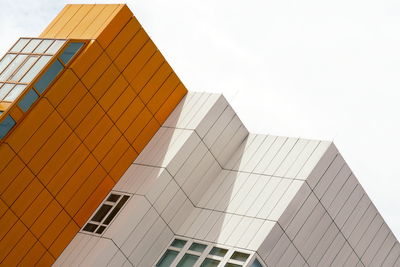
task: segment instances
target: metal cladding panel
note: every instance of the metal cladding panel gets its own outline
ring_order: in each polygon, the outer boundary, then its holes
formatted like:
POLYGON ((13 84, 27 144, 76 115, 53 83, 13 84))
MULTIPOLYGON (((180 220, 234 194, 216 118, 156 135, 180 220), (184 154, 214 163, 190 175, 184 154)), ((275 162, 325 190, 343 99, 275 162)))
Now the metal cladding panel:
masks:
MULTIPOLYGON (((50 266, 58 257, 151 139, 187 92, 182 83, 126 5, 67 5, 49 25, 35 42, 54 39, 61 44, 50 60, 15 101, 0 105, 3 112, 0 116, 0 124, 9 116, 14 119, 14 125, 0 141, 0 152, 3 159, 0 165, 0 199, 5 211, 0 220, 3 235, 0 241, 0 257, 0 264, 12 265, 28 262, 44 266, 50 266), (42 89, 40 83, 58 62, 61 70, 42 89), (83 44, 74 57, 68 58, 71 43, 83 44), (36 99, 27 106, 24 101, 30 89, 37 94, 36 99)), ((150 189, 149 194, 154 198, 156 193, 150 189)), ((92 262, 89 258, 84 264, 92 262)))

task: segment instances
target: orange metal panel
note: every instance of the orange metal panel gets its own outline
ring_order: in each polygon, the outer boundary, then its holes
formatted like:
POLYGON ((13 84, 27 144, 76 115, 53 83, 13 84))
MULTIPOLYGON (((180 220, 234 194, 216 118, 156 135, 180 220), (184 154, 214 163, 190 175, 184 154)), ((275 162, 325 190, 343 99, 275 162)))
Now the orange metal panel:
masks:
POLYGON ((169 115, 179 103, 185 95, 187 92, 187 90, 181 83, 173 92, 168 98, 165 102, 160 108, 155 115, 155 117, 161 125, 162 125, 169 115))
POLYGON ((27 209, 21 217, 22 222, 28 227, 31 227, 33 223, 39 216, 44 210, 46 206, 50 203, 53 198, 50 194, 46 189, 43 189, 36 199, 32 202, 31 206, 27 209))
POLYGON ((139 115, 135 120, 129 127, 125 132, 124 135, 128 140, 131 143, 131 145, 146 125, 148 124, 152 117, 152 115, 148 110, 147 108, 144 108, 139 115))
POLYGON ((27 168, 25 167, 13 181, 1 196, 2 200, 3 199, 10 207, 14 201, 19 197, 32 180, 34 176, 31 171, 27 168))
POLYGON ((128 147, 128 148, 116 164, 111 170, 109 174, 114 181, 117 182, 122 176, 139 154, 131 147, 128 147))
POLYGON ((150 79, 151 79, 158 69, 160 68, 164 61, 164 59, 159 51, 156 51, 153 55, 139 72, 135 78, 131 80, 131 85, 134 90, 138 93, 142 91, 142 90, 150 79))
MULTIPOLYGON (((66 118, 79 103, 88 91, 87 90, 83 84, 79 81, 75 85, 71 90, 69 90, 67 95, 66 96, 60 103, 56 108, 56 109, 64 119, 66 118)), ((50 92, 54 91, 55 90, 50 90, 50 92)), ((58 89, 56 88, 51 88, 54 89, 58 89)))
POLYGON ((94 106, 96 103, 95 99, 93 97, 90 93, 88 93, 81 99, 83 100, 79 101, 75 107, 66 119, 66 121, 71 128, 75 129, 84 118, 87 114, 94 106))
POLYGON ((48 183, 56 174, 71 155, 78 147, 82 143, 74 133, 72 133, 62 145, 59 149, 46 164, 37 176, 46 186, 48 183))
POLYGON ((71 220, 71 217, 63 210, 62 209, 55 219, 45 231, 39 240, 48 249, 57 237, 71 220))
POLYGON ((91 66, 103 52, 103 51, 99 44, 95 41, 91 41, 86 47, 82 53, 75 59, 73 63, 71 63, 70 67, 78 77, 82 77, 88 70, 91 66))
POLYGON ((163 84, 161 87, 150 100, 147 104, 147 106, 152 113, 154 114, 159 110, 162 105, 167 99, 172 92, 173 92, 180 82, 178 77, 177 77, 175 73, 172 73, 163 84))
MULTIPOLYGON (((37 175, 41 170, 48 162, 66 140, 72 132, 69 126, 64 122, 62 122, 52 135, 47 139, 43 145, 28 164, 28 167, 37 175)), ((47 180, 41 181, 45 184, 49 181, 47 180)))
POLYGON ((98 32, 103 30, 105 26, 108 22, 113 16, 116 10, 120 8, 120 5, 104 5, 104 9, 102 9, 100 13, 96 16, 95 20, 92 21, 89 26, 84 32, 81 37, 81 38, 90 39, 96 39, 98 32))
POLYGON ((24 114, 20 108, 16 106, 14 106, 10 109, 9 113, 13 118, 14 120, 18 121, 22 118, 24 114))
POLYGON ((100 56, 81 79, 83 83, 87 88, 91 88, 96 81, 98 80, 108 67, 111 63, 111 61, 108 56, 104 53, 100 55, 100 56))
POLYGON ((73 30, 69 35, 69 38, 78 39, 83 38, 81 39, 86 39, 87 37, 92 38, 89 36, 84 36, 84 33, 94 21, 95 21, 99 14, 101 14, 104 9, 105 7, 106 9, 106 5, 102 5, 96 4, 95 5, 91 5, 90 4, 91 8, 87 14, 82 18, 82 16, 80 22, 73 30))
POLYGON ((120 71, 124 70, 129 63, 137 54, 148 41, 149 43, 149 37, 143 29, 140 29, 136 34, 128 43, 124 49, 123 49, 114 61, 114 62, 120 71))
POLYGON ((11 209, 19 218, 30 205, 43 189, 44 188, 42 184, 36 178, 32 180, 32 181, 14 203, 12 204, 11 209))
POLYGON ((0 227, 0 240, 2 240, 6 235, 9 231, 15 224, 18 220, 18 219, 14 213, 10 210, 8 210, 0 219, 0 225, 3 227, 0 227))
POLYGON ((139 97, 136 97, 119 118, 116 123, 116 125, 123 133, 136 118, 143 109, 144 108, 144 104, 143 103, 139 97))
POLYGON ((98 165, 93 173, 88 177, 84 183, 79 189, 74 196, 67 204, 64 209, 72 216, 74 216, 87 200, 97 187, 103 180, 107 175, 106 171, 100 166, 102 165, 98 165))
POLYGON ((149 122, 143 129, 138 136, 134 141, 132 145, 136 151, 142 151, 146 145, 151 139, 160 127, 160 125, 153 117, 149 122))
POLYGON ((104 110, 108 111, 113 103, 117 100, 124 90, 125 89, 127 88, 128 84, 126 80, 123 75, 120 75, 114 82, 101 98, 99 101, 99 103, 104 110))
MULTIPOLYGON (((56 129, 61 123, 62 119, 57 112, 53 112, 47 119, 32 136, 29 140, 18 153, 22 160, 26 163, 28 163, 39 149, 44 142, 53 134, 56 129)), ((30 130, 26 129, 28 131, 30 130)))
POLYGON ((112 148, 121 136, 122 134, 116 127, 112 127, 105 135, 92 152, 96 159, 100 162, 112 148))
POLYGON ((80 7, 69 20, 60 30, 56 35, 60 38, 65 38, 70 37, 71 34, 75 29, 81 22, 82 18, 84 18, 93 7, 93 5, 81 5, 80 7))
POLYGON ((147 84, 144 86, 139 95, 141 99, 142 99, 144 103, 148 103, 150 100, 156 93, 171 74, 172 70, 168 63, 164 62, 147 84))
POLYGON ((65 71, 55 83, 52 87, 52 90, 47 91, 45 96, 48 100, 53 106, 57 106, 62 101, 75 85, 78 81, 78 78, 71 69, 66 69, 65 71))
POLYGON ((95 210, 115 184, 113 180, 110 177, 106 177, 96 189, 93 193, 74 217, 74 221, 78 224, 79 227, 82 227, 94 210, 95 210))
POLYGON ((25 167, 23 162, 22 162, 18 156, 15 156, 7 166, 0 174, 1 179, 0 180, 0 194, 2 194, 6 189, 18 175, 22 170, 25 167))
POLYGON ((55 259, 54 258, 50 253, 46 252, 45 252, 40 259, 35 265, 36 266, 50 266, 54 263, 55 259))
POLYGON ((117 142, 107 154, 105 158, 101 161, 101 164, 108 173, 118 161, 127 149, 129 145, 129 144, 125 137, 121 136, 119 140, 117 142))
POLYGON ((89 152, 85 145, 81 144, 68 159, 62 167, 57 173, 52 180, 48 183, 47 188, 53 195, 56 195, 75 172, 86 158, 89 154, 89 152))
POLYGON ((66 9, 62 15, 57 20, 50 29, 47 29, 46 32, 41 34, 40 37, 43 38, 65 38, 68 36, 59 35, 58 33, 68 24, 70 20, 74 15, 81 7, 83 5, 67 5, 66 9))
POLYGON ((12 150, 8 144, 3 143, 1 144, 0 145, 0 153, 1 157, 0 164, 0 172, 8 165, 11 160, 15 155, 14 151, 12 150))
POLYGON ((51 28, 53 28, 56 23, 63 17, 64 17, 68 10, 69 8, 70 10, 70 5, 65 5, 65 6, 57 15, 46 28, 41 34, 39 37, 42 38, 44 38, 51 28))
POLYGON ((33 110, 30 111, 26 117, 6 140, 6 142, 10 145, 13 150, 18 152, 22 147, 31 137, 36 130, 46 121, 48 117, 54 109, 53 108, 46 99, 41 99, 38 103, 33 110))
POLYGON ((108 116, 103 116, 103 117, 95 127, 85 139, 84 144, 92 151, 97 145, 108 131, 110 130, 113 125, 111 120, 110 120, 108 116))
POLYGON ((49 249, 50 253, 56 257, 58 257, 76 234, 79 230, 78 226, 75 222, 71 220, 68 225, 64 229, 54 242, 49 249))
POLYGON ((133 15, 129 8, 125 5, 121 5, 113 12, 115 13, 111 16, 111 20, 107 21, 103 29, 99 29, 97 33, 97 38, 96 38, 100 44, 103 48, 106 48, 122 29, 133 15))
POLYGON ((39 260, 45 252, 46 250, 41 244, 40 242, 36 242, 34 246, 32 247, 19 264, 19 266, 30 266, 35 265, 35 263, 39 261, 39 260))
POLYGON ((115 59, 116 57, 122 50, 127 44, 129 40, 131 40, 134 35, 138 32, 141 27, 139 23, 135 17, 132 17, 129 21, 113 40, 111 42, 109 46, 107 47, 106 52, 110 57, 111 59, 115 59))
POLYGON ((136 94, 131 87, 128 86, 111 107, 107 112, 107 113, 114 122, 117 122, 118 119, 124 111, 130 105, 137 95, 136 94))
POLYGON ((94 97, 98 100, 99 100, 110 87, 120 74, 116 67, 112 64, 111 63, 105 72, 104 72, 96 82, 89 90, 94 97))
POLYGON ((20 221, 18 220, 16 223, 0 242, 0 262, 4 260, 4 259, 17 243, 23 236, 27 230, 26 226, 20 221))
POLYGON ((43 212, 37 219, 30 228, 30 231, 38 238, 40 237, 49 226, 55 219, 60 212, 61 212, 62 208, 59 203, 55 200, 52 200, 50 203, 43 212))
POLYGON ((26 231, 24 235, 19 241, 18 243, 11 251, 1 264, 4 266, 17 266, 18 264, 22 259, 34 245, 37 240, 29 231, 26 231))
POLYGON ((103 109, 96 103, 95 105, 77 127, 75 130, 76 134, 78 135, 81 140, 84 140, 87 136, 93 129, 95 126, 104 115, 105 113, 103 109))
POLYGON ((56 198, 60 203, 64 207, 68 201, 72 198, 75 193, 79 188, 85 180, 94 170, 97 167, 98 163, 94 157, 90 154, 89 155, 85 160, 81 166, 79 168, 63 187, 60 191, 56 196, 56 198))
POLYGON ((8 207, 1 199, 0 197, 0 218, 2 217, 9 208, 8 207))
POLYGON ((139 52, 132 60, 124 70, 123 73, 126 78, 127 78, 128 82, 131 82, 136 76, 156 51, 156 48, 150 39, 139 52))

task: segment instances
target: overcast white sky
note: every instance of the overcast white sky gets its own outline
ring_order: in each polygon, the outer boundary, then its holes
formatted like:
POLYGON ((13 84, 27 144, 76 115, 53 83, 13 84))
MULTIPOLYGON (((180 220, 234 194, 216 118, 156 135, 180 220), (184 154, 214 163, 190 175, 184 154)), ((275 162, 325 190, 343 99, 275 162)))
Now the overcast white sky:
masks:
MULTIPOLYGON (((204 0, 198 1, 176 0, 138 0, 127 2, 146 30, 188 88, 195 91, 222 92, 229 100, 246 126, 251 132, 333 140, 396 236, 400 238, 400 72, 400 0, 304 0, 300 1, 290 0, 251 0, 247 1, 231 0, 204 0)), ((4 53, 20 36, 37 36, 66 3, 94 3, 94 1, 14 0, 0 0, 0 54, 4 53)), ((96 3, 119 3, 119 1, 96 1, 96 3)))

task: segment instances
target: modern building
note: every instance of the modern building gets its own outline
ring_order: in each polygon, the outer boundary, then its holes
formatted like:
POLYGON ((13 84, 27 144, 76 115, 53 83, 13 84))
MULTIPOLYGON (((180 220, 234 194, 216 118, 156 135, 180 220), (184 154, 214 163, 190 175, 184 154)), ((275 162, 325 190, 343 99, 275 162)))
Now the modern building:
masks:
POLYGON ((0 266, 202 266, 400 266, 400 245, 332 142, 249 133, 224 97, 216 94, 188 92, 126 5, 67 5, 38 38, 20 38, 0 62, 0 266))

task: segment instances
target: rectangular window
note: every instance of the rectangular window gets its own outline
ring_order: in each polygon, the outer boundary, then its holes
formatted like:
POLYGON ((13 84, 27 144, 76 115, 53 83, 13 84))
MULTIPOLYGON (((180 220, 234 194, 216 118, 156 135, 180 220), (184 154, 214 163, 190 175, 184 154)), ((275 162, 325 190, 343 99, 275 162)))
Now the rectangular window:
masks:
POLYGON ((28 93, 20 100, 18 104, 21 109, 25 112, 30 108, 33 103, 37 100, 39 96, 38 95, 34 90, 35 89, 30 89, 28 93))
POLYGON ((0 102, 2 99, 3 101, 6 96, 12 89, 15 85, 16 84, 5 83, 0 89, 0 102))
POLYGON ((0 75, 8 65, 16 56, 15 54, 6 54, 2 59, 0 62, 0 75))
POLYGON ((60 58, 65 65, 69 63, 69 62, 74 56, 81 48, 84 44, 85 43, 72 42, 71 44, 70 42, 61 55, 60 58))
POLYGON ((5 119, 0 123, 0 139, 7 135, 7 134, 12 128, 15 124, 15 120, 9 115, 7 115, 5 119))
POLYGON ((197 261, 199 257, 199 256, 191 254, 185 254, 182 258, 177 265, 177 267, 190 267, 194 266, 197 261))
POLYGON ((35 87, 38 92, 42 94, 47 88, 49 85, 57 76, 63 69, 64 68, 62 64, 58 61, 60 60, 55 60, 52 64, 43 75, 42 75, 38 81, 37 83, 36 81, 35 87))
POLYGON ((36 61, 38 58, 38 56, 29 56, 28 58, 22 65, 17 72, 14 73, 9 79, 9 80, 13 81, 18 82, 22 77, 32 66, 36 61))
POLYGON ((178 252, 173 250, 167 250, 161 258, 156 265, 158 267, 167 267, 171 266, 172 262, 174 261, 178 254, 178 252))
POLYGON ((120 193, 112 192, 104 201, 102 204, 82 230, 82 231, 89 232, 97 234, 102 234, 113 219, 118 213, 130 197, 129 195, 122 194, 120 193))
POLYGON ((30 83, 45 66, 50 60, 53 57, 49 56, 41 56, 40 58, 33 66, 24 76, 21 81, 21 83, 30 83))
POLYGON ((206 258, 202 263, 200 267, 217 267, 219 265, 220 261, 208 258, 206 258))
POLYGON ((20 65, 24 62, 27 57, 27 55, 18 55, 8 66, 2 73, 0 76, 0 81, 8 81, 8 79, 14 72, 14 71, 18 69, 20 65))
POLYGON ((10 49, 10 52, 21 52, 21 51, 29 41, 31 39, 22 38, 20 39, 19 39, 17 43, 10 49))
POLYGON ((21 52, 24 53, 32 53, 34 49, 38 46, 41 41, 41 39, 31 39, 29 43, 23 48, 21 52))
POLYGON ((232 254, 231 259, 232 259, 240 261, 244 261, 243 262, 247 260, 250 255, 248 254, 236 251, 232 254))
POLYGON ((14 87, 5 98, 4 100, 7 101, 11 102, 15 100, 24 90, 26 87, 26 85, 24 84, 18 84, 14 86, 14 87))
POLYGON ((57 40, 46 50, 46 54, 48 54, 52 55, 56 54, 63 45, 65 42, 65 40, 57 40))
POLYGON ((40 44, 40 45, 36 47, 36 48, 33 52, 33 53, 38 54, 42 54, 46 52, 46 51, 49 47, 54 41, 55 40, 43 40, 40 44))

